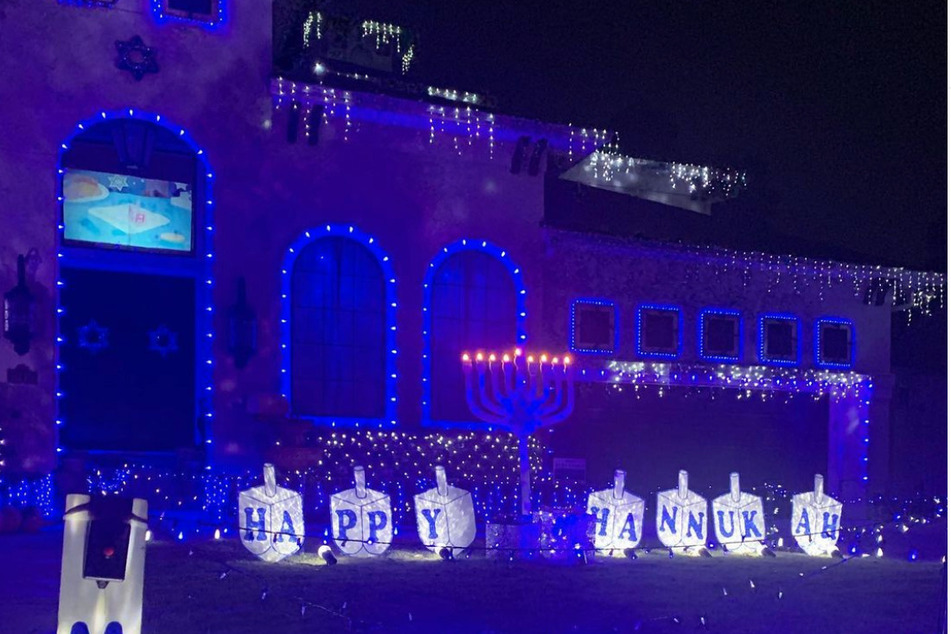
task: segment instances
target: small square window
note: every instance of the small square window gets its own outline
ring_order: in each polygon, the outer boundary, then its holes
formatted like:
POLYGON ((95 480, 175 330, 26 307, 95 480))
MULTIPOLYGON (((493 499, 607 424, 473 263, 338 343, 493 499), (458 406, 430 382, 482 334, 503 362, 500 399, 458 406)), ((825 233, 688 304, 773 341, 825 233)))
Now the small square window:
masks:
POLYGON ((198 23, 208 26, 215 26, 221 22, 223 5, 227 0, 152 0, 153 11, 160 22, 166 19, 180 20, 198 23))
POLYGON ((584 353, 599 354, 612 354, 616 352, 617 346, 617 332, 616 324, 617 308, 614 303, 606 300, 584 299, 578 299, 573 302, 571 308, 571 336, 570 346, 573 351, 584 353))
POLYGON ((668 358, 676 358, 680 356, 682 339, 681 312, 679 308, 674 306, 648 305, 640 305, 637 310, 636 336, 638 354, 642 356, 668 358))
POLYGON ((816 323, 816 365, 820 367, 843 369, 851 369, 854 365, 854 327, 851 321, 845 319, 828 317, 818 319, 816 323))
POLYGON ((782 365, 791 366, 798 365, 800 361, 800 328, 798 318, 792 315, 761 315, 759 319, 759 358, 760 362, 773 365, 782 365))
POLYGON ((719 309, 704 309, 700 315, 700 335, 699 339, 700 357, 707 360, 735 362, 739 361, 741 357, 741 315, 739 311, 719 309))

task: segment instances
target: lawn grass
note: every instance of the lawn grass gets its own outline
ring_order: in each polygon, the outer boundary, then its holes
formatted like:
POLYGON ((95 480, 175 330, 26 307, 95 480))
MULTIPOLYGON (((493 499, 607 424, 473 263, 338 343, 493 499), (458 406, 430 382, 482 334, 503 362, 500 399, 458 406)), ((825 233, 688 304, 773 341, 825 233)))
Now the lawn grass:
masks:
MULTIPOLYGON (((314 552, 316 544, 308 544, 305 553, 276 564, 259 563, 236 540, 150 543, 147 551, 143 634, 305 633, 374 632, 470 634, 509 633, 692 632, 939 633, 946 604, 942 564, 935 561, 908 562, 900 559, 855 558, 840 562, 781 552, 777 558, 751 560, 720 555, 710 558, 671 558, 657 550, 634 561, 598 559, 584 566, 538 561, 496 561, 475 552, 471 558, 446 563, 419 548, 394 548, 387 556, 372 560, 340 559, 338 566, 327 566, 314 552)), ((51 530, 40 535, 0 536, 0 633, 49 634, 55 629, 62 533, 51 530)))

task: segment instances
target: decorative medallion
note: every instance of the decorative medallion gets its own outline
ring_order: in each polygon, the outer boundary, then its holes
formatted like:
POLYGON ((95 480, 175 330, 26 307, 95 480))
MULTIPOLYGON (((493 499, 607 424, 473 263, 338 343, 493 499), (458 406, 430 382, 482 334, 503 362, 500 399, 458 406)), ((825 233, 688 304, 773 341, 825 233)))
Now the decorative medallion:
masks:
POLYGON ((145 45, 140 36, 136 35, 129 40, 115 42, 118 55, 116 62, 116 68, 130 71, 137 81, 141 80, 146 73, 158 73, 159 68, 156 58, 156 50, 145 45))
POLYGON ((157 352, 164 358, 169 354, 178 351, 177 337, 177 333, 172 332, 163 324, 148 333, 150 341, 149 349, 157 352))
POLYGON ((108 336, 109 332, 108 328, 99 325, 93 318, 89 323, 79 328, 78 333, 78 346, 87 350, 91 353, 95 354, 109 346, 108 336))

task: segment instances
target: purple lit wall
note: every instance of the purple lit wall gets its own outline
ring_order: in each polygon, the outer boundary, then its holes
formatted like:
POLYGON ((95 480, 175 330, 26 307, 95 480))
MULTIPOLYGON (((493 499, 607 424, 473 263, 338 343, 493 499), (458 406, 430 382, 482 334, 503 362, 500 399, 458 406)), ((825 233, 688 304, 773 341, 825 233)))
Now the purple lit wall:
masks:
POLYGON ((685 467, 711 481, 735 468, 752 478, 807 483, 815 471, 833 469, 830 479, 883 485, 902 460, 889 459, 890 308, 863 304, 861 293, 850 281, 818 284, 816 271, 779 276, 764 266, 751 272, 735 259, 539 227, 545 215, 544 175, 512 174, 510 160, 519 137, 546 138, 550 147, 578 156, 593 148, 594 133, 469 110, 294 84, 270 78, 271 24, 268 2, 228 2, 227 19, 213 30, 178 22, 157 22, 144 2, 141 11, 91 9, 63 3, 19 3, 16 30, 0 40, 4 116, 13 120, 0 149, 0 172, 7 175, 0 225, 0 286, 11 287, 17 253, 31 253, 27 271, 38 303, 38 336, 29 355, 17 358, 7 345, 0 346, 0 371, 22 362, 38 373, 38 385, 1 386, 32 414, 21 422, 0 421, 24 471, 46 473, 55 466, 54 402, 55 274, 57 206, 55 172, 58 148, 80 122, 102 110, 143 109, 181 125, 204 151, 215 176, 213 411, 211 462, 247 465, 273 447, 274 426, 296 424, 281 397, 282 343, 282 273, 289 247, 316 227, 355 227, 388 257, 395 291, 394 394, 393 428, 416 431, 424 421, 424 289, 429 265, 446 248, 464 239, 493 246, 491 255, 509 269, 517 263, 515 331, 529 349, 557 354, 569 349, 570 307, 577 298, 601 298, 617 305, 614 353, 585 356, 585 362, 637 361, 634 310, 640 304, 678 306, 682 326, 677 363, 708 365, 697 353, 699 311, 717 307, 742 313, 741 367, 757 364, 757 317, 763 313, 789 313, 801 319, 801 372, 814 370, 814 320, 829 316, 848 318, 855 326, 855 372, 872 379, 875 387, 869 403, 835 402, 820 394, 737 399, 736 387, 672 388, 661 398, 656 384, 643 386, 640 400, 628 386, 622 394, 605 382, 580 379, 576 415, 548 437, 557 456, 588 458, 592 480, 605 482, 615 467, 625 467, 634 483, 685 467), (257 316, 257 348, 246 367, 238 369, 227 352, 227 317, 239 276, 246 280, 248 301, 257 316), (137 80, 114 66, 115 42, 137 35, 157 50, 160 71, 137 80), (774 475, 759 456, 792 445, 802 457, 779 464, 774 475), (294 116, 300 117, 296 141, 288 142, 288 129, 294 116), (323 116, 307 117, 315 106, 324 107, 323 116))

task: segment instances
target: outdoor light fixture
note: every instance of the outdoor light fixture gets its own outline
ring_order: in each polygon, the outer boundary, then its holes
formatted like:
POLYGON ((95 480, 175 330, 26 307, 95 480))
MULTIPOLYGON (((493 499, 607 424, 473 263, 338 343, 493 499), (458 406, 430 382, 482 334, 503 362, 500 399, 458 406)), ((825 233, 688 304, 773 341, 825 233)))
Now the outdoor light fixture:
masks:
POLYGON ((337 559, 333 553, 332 549, 328 545, 323 545, 318 548, 317 554, 325 561, 327 565, 334 565, 337 563, 337 559))
POLYGON ((59 601, 57 634, 73 634, 80 632, 139 634, 141 630, 145 548, 147 524, 147 502, 141 498, 93 497, 70 493, 65 501, 63 555, 59 601))
POLYGON ((26 283, 25 270, 25 255, 17 255, 17 283, 12 289, 4 294, 4 313, 3 332, 4 338, 12 342, 15 351, 18 355, 22 356, 28 353, 30 348, 30 341, 35 333, 33 329, 35 308, 33 296, 26 283))

